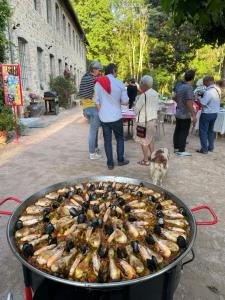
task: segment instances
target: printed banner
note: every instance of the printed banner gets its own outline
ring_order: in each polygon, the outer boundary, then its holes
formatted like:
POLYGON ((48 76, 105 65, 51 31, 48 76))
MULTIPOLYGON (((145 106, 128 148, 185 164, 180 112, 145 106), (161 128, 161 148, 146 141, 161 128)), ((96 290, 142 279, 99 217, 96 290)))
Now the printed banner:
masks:
POLYGON ((12 106, 22 106, 23 104, 22 89, 21 78, 20 65, 16 64, 3 64, 2 66, 1 64, 2 81, 4 96, 5 101, 5 105, 12 106))

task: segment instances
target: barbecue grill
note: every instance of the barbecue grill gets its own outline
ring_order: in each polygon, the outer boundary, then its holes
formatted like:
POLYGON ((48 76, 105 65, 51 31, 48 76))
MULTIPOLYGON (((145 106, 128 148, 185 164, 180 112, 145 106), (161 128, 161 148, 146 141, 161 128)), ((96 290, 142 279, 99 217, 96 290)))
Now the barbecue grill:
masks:
POLYGON ((91 298, 93 300, 97 299, 106 300, 145 300, 149 299, 156 300, 172 300, 175 291, 179 283, 182 269, 184 265, 194 260, 194 256, 193 247, 197 231, 197 225, 211 225, 216 224, 218 220, 213 210, 206 206, 197 207, 191 210, 187 207, 185 203, 171 193, 163 189, 148 182, 144 182, 137 179, 122 177, 100 176, 81 178, 60 183, 49 187, 33 195, 23 202, 13 213, 9 220, 7 230, 7 236, 10 247, 17 258, 23 265, 23 269, 25 285, 26 300, 32 300, 31 288, 33 292, 33 300, 46 299, 56 300, 66 298, 67 300, 74 299, 82 300, 91 298), (91 181, 106 181, 128 183, 138 185, 142 182, 146 186, 160 193, 165 193, 171 199, 176 202, 177 206, 183 208, 187 216, 191 229, 190 238, 187 247, 183 253, 168 265, 157 272, 144 277, 131 280, 105 283, 88 283, 72 281, 51 275, 44 272, 29 264, 19 253, 14 239, 15 225, 18 218, 24 210, 38 199, 49 193, 65 187, 91 181), (201 209, 207 209, 213 215, 213 221, 205 222, 196 222, 192 212, 201 209), (192 253, 191 259, 184 261, 184 260, 188 253, 192 253))

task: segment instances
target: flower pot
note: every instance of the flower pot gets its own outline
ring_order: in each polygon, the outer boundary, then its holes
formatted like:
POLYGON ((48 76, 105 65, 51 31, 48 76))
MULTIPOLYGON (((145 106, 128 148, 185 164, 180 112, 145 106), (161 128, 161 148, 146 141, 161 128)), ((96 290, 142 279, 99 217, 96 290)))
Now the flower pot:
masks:
POLYGON ((7 138, 7 131, 0 131, 0 146, 2 144, 6 144, 7 138))

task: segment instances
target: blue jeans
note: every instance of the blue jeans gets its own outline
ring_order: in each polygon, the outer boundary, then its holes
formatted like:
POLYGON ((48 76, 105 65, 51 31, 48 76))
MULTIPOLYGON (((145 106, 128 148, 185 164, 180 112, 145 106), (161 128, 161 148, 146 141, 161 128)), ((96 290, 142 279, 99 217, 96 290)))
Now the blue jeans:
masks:
POLYGON ((84 108, 83 114, 84 112, 84 116, 88 119, 90 124, 89 135, 89 153, 93 154, 96 150, 97 147, 98 149, 98 130, 100 126, 100 121, 96 107, 90 107, 85 109, 84 108))
POLYGON ((214 148, 215 133, 213 130, 217 115, 216 113, 212 113, 206 114, 208 113, 202 113, 200 118, 199 127, 199 133, 201 145, 201 150, 205 152, 208 152, 209 150, 213 150, 214 148))
POLYGON ((124 160, 124 142, 123 127, 123 123, 121 118, 120 120, 113 122, 108 122, 106 123, 102 122, 102 126, 104 139, 105 152, 107 157, 107 165, 109 166, 113 166, 114 164, 113 158, 112 141, 112 132, 113 132, 116 139, 117 145, 117 156, 118 162, 123 162, 124 160))

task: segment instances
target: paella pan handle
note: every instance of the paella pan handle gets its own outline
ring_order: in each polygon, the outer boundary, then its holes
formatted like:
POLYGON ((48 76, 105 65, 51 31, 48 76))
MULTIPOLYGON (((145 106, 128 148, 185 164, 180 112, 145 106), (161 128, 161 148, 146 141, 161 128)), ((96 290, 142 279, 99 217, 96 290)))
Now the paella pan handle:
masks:
POLYGON ((193 249, 191 249, 191 251, 192 257, 188 260, 183 263, 182 264, 182 270, 184 266, 185 265, 192 262, 192 260, 193 262, 195 258, 195 254, 193 249))
MULTIPOLYGON (((12 201, 16 202, 17 204, 21 204, 22 202, 22 201, 16 198, 12 197, 8 197, 6 198, 5 198, 1 200, 0 201, 0 206, 4 204, 5 202, 12 201)), ((0 209, 0 215, 12 215, 12 212, 8 211, 1 211, 0 209)))
POLYGON ((218 218, 215 213, 213 209, 208 206, 198 206, 191 209, 192 213, 193 212, 205 209, 209 211, 213 218, 213 220, 211 221, 204 221, 196 222, 197 225, 213 225, 218 223, 218 218))

